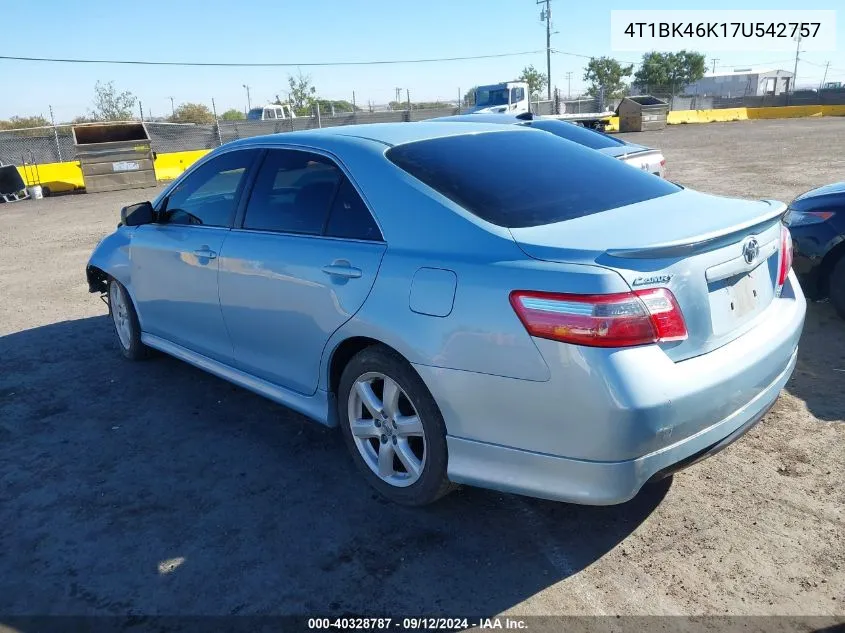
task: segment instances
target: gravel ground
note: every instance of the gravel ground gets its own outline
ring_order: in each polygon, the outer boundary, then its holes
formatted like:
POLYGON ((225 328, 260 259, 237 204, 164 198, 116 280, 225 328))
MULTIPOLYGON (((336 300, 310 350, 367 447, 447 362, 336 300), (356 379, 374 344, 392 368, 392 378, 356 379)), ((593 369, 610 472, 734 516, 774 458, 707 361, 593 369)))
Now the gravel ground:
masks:
MULTIPOLYGON (((430 508, 408 509, 384 503, 357 476, 338 435, 261 398, 167 357, 131 364, 118 356, 104 303, 87 292, 83 265, 96 242, 115 227, 118 206, 154 195, 150 190, 71 196, 0 206, 0 614, 299 614, 303 613, 554 614, 718 614, 845 615, 845 485, 845 325, 827 304, 811 304, 795 374, 773 411, 739 443, 619 507, 581 507, 464 488, 430 508)), ((801 191, 844 177, 845 117, 680 126, 626 137, 664 149, 671 179, 701 190, 733 196, 790 199, 801 191)))

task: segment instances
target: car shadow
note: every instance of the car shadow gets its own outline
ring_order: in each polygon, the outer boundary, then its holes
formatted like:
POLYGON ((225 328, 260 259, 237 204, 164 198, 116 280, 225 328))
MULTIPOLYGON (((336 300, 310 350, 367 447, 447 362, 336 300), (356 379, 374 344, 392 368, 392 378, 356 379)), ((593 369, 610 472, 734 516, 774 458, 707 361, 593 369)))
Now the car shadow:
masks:
POLYGON ((794 374, 785 387, 789 392, 806 403, 807 408, 818 420, 845 422, 845 320, 838 316, 830 302, 808 302, 804 329, 799 343, 798 358, 794 374))
POLYGON ((126 362, 118 353, 107 316, 62 322, 0 337, 0 494, 0 613, 11 615, 44 614, 288 614, 321 613, 498 614, 588 566, 620 543, 651 515, 668 490, 671 479, 649 487, 629 503, 611 507, 573 506, 464 487, 430 507, 413 509, 390 504, 372 491, 354 469, 339 433, 173 359, 161 355, 142 363, 126 362))

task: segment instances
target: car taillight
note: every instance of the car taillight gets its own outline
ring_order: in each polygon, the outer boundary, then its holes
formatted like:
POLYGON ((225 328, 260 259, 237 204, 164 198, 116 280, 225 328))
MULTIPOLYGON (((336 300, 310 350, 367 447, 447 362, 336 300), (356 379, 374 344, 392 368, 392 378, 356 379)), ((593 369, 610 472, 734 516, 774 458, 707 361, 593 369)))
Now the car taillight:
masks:
POLYGON ((510 302, 526 329, 532 336, 581 345, 601 347, 625 347, 659 342, 685 340, 687 336, 685 321, 675 298, 669 290, 664 288, 656 288, 624 293, 597 295, 566 294, 518 290, 510 293, 510 302))
POLYGON ((777 296, 780 296, 782 288, 785 283, 792 265, 793 259, 793 246, 790 232, 787 227, 782 225, 781 228, 780 249, 778 273, 776 292, 777 296))

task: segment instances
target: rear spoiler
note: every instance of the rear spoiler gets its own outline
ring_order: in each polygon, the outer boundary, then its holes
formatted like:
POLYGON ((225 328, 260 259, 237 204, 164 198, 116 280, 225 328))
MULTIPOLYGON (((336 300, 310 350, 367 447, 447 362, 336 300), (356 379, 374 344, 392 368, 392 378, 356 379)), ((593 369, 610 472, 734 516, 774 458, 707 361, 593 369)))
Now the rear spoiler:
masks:
POLYGON ((605 252, 608 256, 622 258, 657 258, 684 257, 719 247, 731 241, 735 234, 759 227, 777 218, 782 218, 787 210, 787 205, 782 202, 773 200, 760 200, 770 207, 765 213, 751 220, 710 233, 693 242, 676 241, 653 245, 643 248, 633 248, 611 249, 605 252))

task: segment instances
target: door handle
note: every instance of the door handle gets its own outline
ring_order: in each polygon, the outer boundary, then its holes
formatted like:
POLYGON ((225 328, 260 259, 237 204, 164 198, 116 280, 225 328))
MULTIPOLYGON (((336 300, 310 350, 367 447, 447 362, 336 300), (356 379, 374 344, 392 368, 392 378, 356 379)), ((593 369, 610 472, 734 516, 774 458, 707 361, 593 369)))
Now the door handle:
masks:
POLYGON ((209 248, 208 246, 203 246, 192 253, 199 258, 214 259, 217 257, 217 253, 209 248))
POLYGON ((363 275, 361 269, 351 266, 347 261, 337 261, 332 264, 322 267, 323 272, 331 276, 345 278, 359 278, 363 275))

